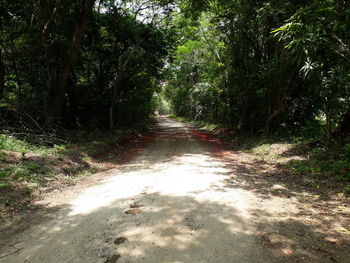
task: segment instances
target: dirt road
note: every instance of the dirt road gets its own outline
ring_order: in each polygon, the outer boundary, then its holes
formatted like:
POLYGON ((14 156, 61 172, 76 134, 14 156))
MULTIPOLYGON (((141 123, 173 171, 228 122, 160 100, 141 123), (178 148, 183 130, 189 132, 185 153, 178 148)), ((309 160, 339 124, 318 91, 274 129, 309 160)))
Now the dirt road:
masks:
POLYGON ((247 263, 262 262, 337 262, 317 251, 303 250, 303 246, 294 246, 293 236, 308 236, 314 231, 308 226, 299 224, 297 220, 292 218, 298 211, 297 197, 291 196, 284 197, 271 195, 263 197, 254 190, 254 181, 246 181, 232 171, 229 165, 213 155, 211 148, 199 141, 187 126, 160 116, 157 135, 152 143, 145 148, 138 156, 123 166, 104 173, 102 181, 75 192, 59 193, 55 198, 65 200, 52 219, 37 223, 27 230, 16 235, 2 247, 0 262, 45 262, 49 263, 62 262, 150 262, 189 263, 204 262, 223 263, 228 262, 247 263))

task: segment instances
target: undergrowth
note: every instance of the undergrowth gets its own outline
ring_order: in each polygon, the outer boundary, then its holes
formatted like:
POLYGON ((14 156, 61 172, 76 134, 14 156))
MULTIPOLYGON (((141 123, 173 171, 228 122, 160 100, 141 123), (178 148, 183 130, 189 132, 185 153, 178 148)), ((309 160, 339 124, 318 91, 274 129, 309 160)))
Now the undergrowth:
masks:
POLYGON ((11 134, 4 132, 0 135, 0 221, 5 217, 18 213, 21 209, 29 206, 35 198, 39 196, 41 192, 46 192, 61 188, 66 185, 71 185, 76 183, 83 178, 99 171, 112 168, 116 159, 132 138, 138 137, 149 130, 151 124, 142 123, 132 128, 120 130, 108 131, 92 131, 84 130, 66 131, 62 137, 66 139, 58 139, 54 137, 26 134, 27 133, 11 134))
POLYGON ((278 163, 285 169, 292 171, 295 175, 307 177, 316 180, 315 187, 320 187, 320 184, 327 182, 333 182, 342 185, 342 192, 350 195, 350 137, 342 142, 337 141, 327 142, 319 137, 320 133, 316 136, 314 132, 310 132, 307 136, 287 137, 282 135, 264 136, 251 136, 238 133, 226 126, 202 121, 194 121, 187 118, 171 115, 170 117, 182 122, 194 124, 197 127, 208 131, 229 142, 234 150, 239 150, 251 153, 257 156, 258 160, 265 162, 278 163))

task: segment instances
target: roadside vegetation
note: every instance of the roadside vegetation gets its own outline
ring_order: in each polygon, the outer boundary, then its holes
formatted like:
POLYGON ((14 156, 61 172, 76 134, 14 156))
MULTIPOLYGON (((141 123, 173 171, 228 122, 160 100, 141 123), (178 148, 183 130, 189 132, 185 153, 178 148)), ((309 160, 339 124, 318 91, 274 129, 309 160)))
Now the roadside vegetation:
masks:
MULTIPOLYGON (((263 164, 273 166, 281 173, 291 174, 294 178, 296 183, 299 182, 305 184, 326 196, 332 194, 341 196, 350 195, 350 143, 343 142, 341 143, 333 140, 331 145, 321 141, 316 137, 297 137, 291 138, 280 136, 271 136, 247 135, 239 133, 226 125, 211 123, 200 120, 195 121, 188 118, 169 115, 170 118, 193 125, 201 130, 208 132, 217 138, 227 146, 229 150, 247 153, 253 155, 256 160, 256 165, 263 164)), ((266 174, 272 176, 266 170, 266 174)))
POLYGON ((65 135, 65 140, 54 137, 52 138, 41 136, 25 134, 26 135, 2 134, 0 138, 0 195, 0 202, 1 208, 0 221, 4 222, 7 219, 27 212, 37 208, 34 204, 35 201, 41 198, 43 194, 53 191, 61 191, 66 187, 75 184, 85 177, 95 173, 113 168, 122 162, 123 153, 127 152, 128 148, 133 147, 142 142, 142 137, 148 130, 137 130, 133 128, 110 131, 68 131, 65 135))
POLYGON ((70 185, 89 175, 115 166, 117 162, 116 157, 133 143, 142 134, 147 132, 152 124, 152 116, 160 103, 157 94, 160 93, 163 67, 172 47, 173 32, 166 25, 160 26, 161 19, 166 19, 171 11, 166 9, 166 5, 154 2, 157 7, 164 6, 163 10, 153 10, 144 22, 145 11, 138 10, 144 3, 104 1, 60 1, 52 0, 8 1, 1 1, 0 21, 1 25, 0 34, 0 199, 1 217, 12 216, 30 207, 41 194, 70 185))

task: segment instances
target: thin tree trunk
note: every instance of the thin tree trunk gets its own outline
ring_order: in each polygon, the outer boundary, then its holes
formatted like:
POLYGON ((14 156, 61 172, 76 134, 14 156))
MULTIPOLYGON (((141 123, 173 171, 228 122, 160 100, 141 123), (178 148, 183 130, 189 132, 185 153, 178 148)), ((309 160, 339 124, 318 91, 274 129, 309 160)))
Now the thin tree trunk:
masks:
POLYGON ((4 95, 5 83, 5 64, 3 63, 2 56, 2 52, 0 49, 0 100, 2 99, 4 95))
POLYGON ((114 126, 114 111, 116 103, 116 102, 120 97, 122 90, 123 89, 119 88, 119 80, 120 80, 117 75, 116 79, 113 84, 113 87, 111 103, 109 109, 109 129, 112 130, 113 130, 114 126))
POLYGON ((109 109, 109 127, 111 131, 114 127, 114 116, 113 114, 117 98, 119 98, 123 89, 119 87, 119 84, 123 77, 125 71, 130 59, 131 59, 133 52, 132 50, 131 52, 127 57, 123 63, 122 58, 123 57, 118 57, 118 68, 114 78, 112 84, 111 83, 113 89, 112 92, 111 101, 109 109))
POLYGON ((114 118, 113 114, 114 108, 115 103, 113 102, 112 102, 109 109, 109 129, 112 130, 113 130, 114 126, 114 118))
POLYGON ((112 98, 111 103, 109 109, 109 129, 112 130, 113 130, 114 126, 114 116, 113 114, 115 105, 117 89, 116 84, 114 84, 113 87, 112 98))
POLYGON ((16 56, 15 49, 15 45, 14 40, 12 40, 11 51, 12 68, 13 68, 15 74, 16 82, 17 80, 18 90, 17 97, 18 105, 21 106, 22 104, 22 82, 19 75, 19 71, 18 69, 16 56))
POLYGON ((330 98, 326 97, 325 109, 326 121, 326 136, 327 142, 328 144, 331 134, 331 118, 330 114, 331 116, 330 105, 329 99, 330 98))

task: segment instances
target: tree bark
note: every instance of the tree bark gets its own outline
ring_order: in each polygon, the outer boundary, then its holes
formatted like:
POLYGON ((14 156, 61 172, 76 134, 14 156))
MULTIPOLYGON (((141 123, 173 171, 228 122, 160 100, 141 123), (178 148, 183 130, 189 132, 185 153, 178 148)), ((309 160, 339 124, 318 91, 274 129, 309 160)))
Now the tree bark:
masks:
POLYGON ((114 83, 113 85, 113 89, 112 93, 110 106, 109 109, 109 129, 112 130, 113 130, 114 126, 114 110, 117 94, 117 83, 114 83))
POLYGON ((274 110, 268 117, 265 124, 265 133, 268 134, 270 133, 272 127, 271 127, 274 120, 278 118, 285 110, 286 106, 285 104, 280 104, 279 107, 274 110))
POLYGON ((2 52, 0 49, 0 100, 2 99, 4 95, 5 83, 5 64, 3 63, 2 56, 2 52))
POLYGON ((116 100, 120 97, 122 90, 122 88, 118 86, 120 82, 124 76, 126 68, 128 65, 129 61, 132 57, 133 51, 131 51, 131 53, 127 55, 127 56, 124 62, 121 56, 118 59, 118 68, 111 85, 112 90, 111 99, 109 110, 109 127, 111 131, 114 127, 114 110, 116 102, 116 100))
POLYGON ((80 14, 73 33, 70 44, 67 50, 64 58, 62 70, 57 82, 49 87, 48 96, 48 117, 47 122, 49 126, 53 124, 52 123, 61 118, 62 113, 64 104, 66 88, 67 81, 77 57, 77 53, 79 48, 82 37, 91 16, 95 0, 82 0, 80 8, 80 14))
POLYGON ((121 78, 121 76, 117 74, 115 77, 114 81, 112 83, 112 90, 111 101, 109 109, 109 129, 112 130, 113 130, 114 126, 114 111, 116 103, 116 102, 120 97, 122 90, 122 89, 119 85, 121 78))
POLYGON ((350 132, 350 109, 348 109, 348 111, 344 113, 342 119, 339 124, 337 129, 332 133, 333 137, 342 137, 348 135, 350 132))

